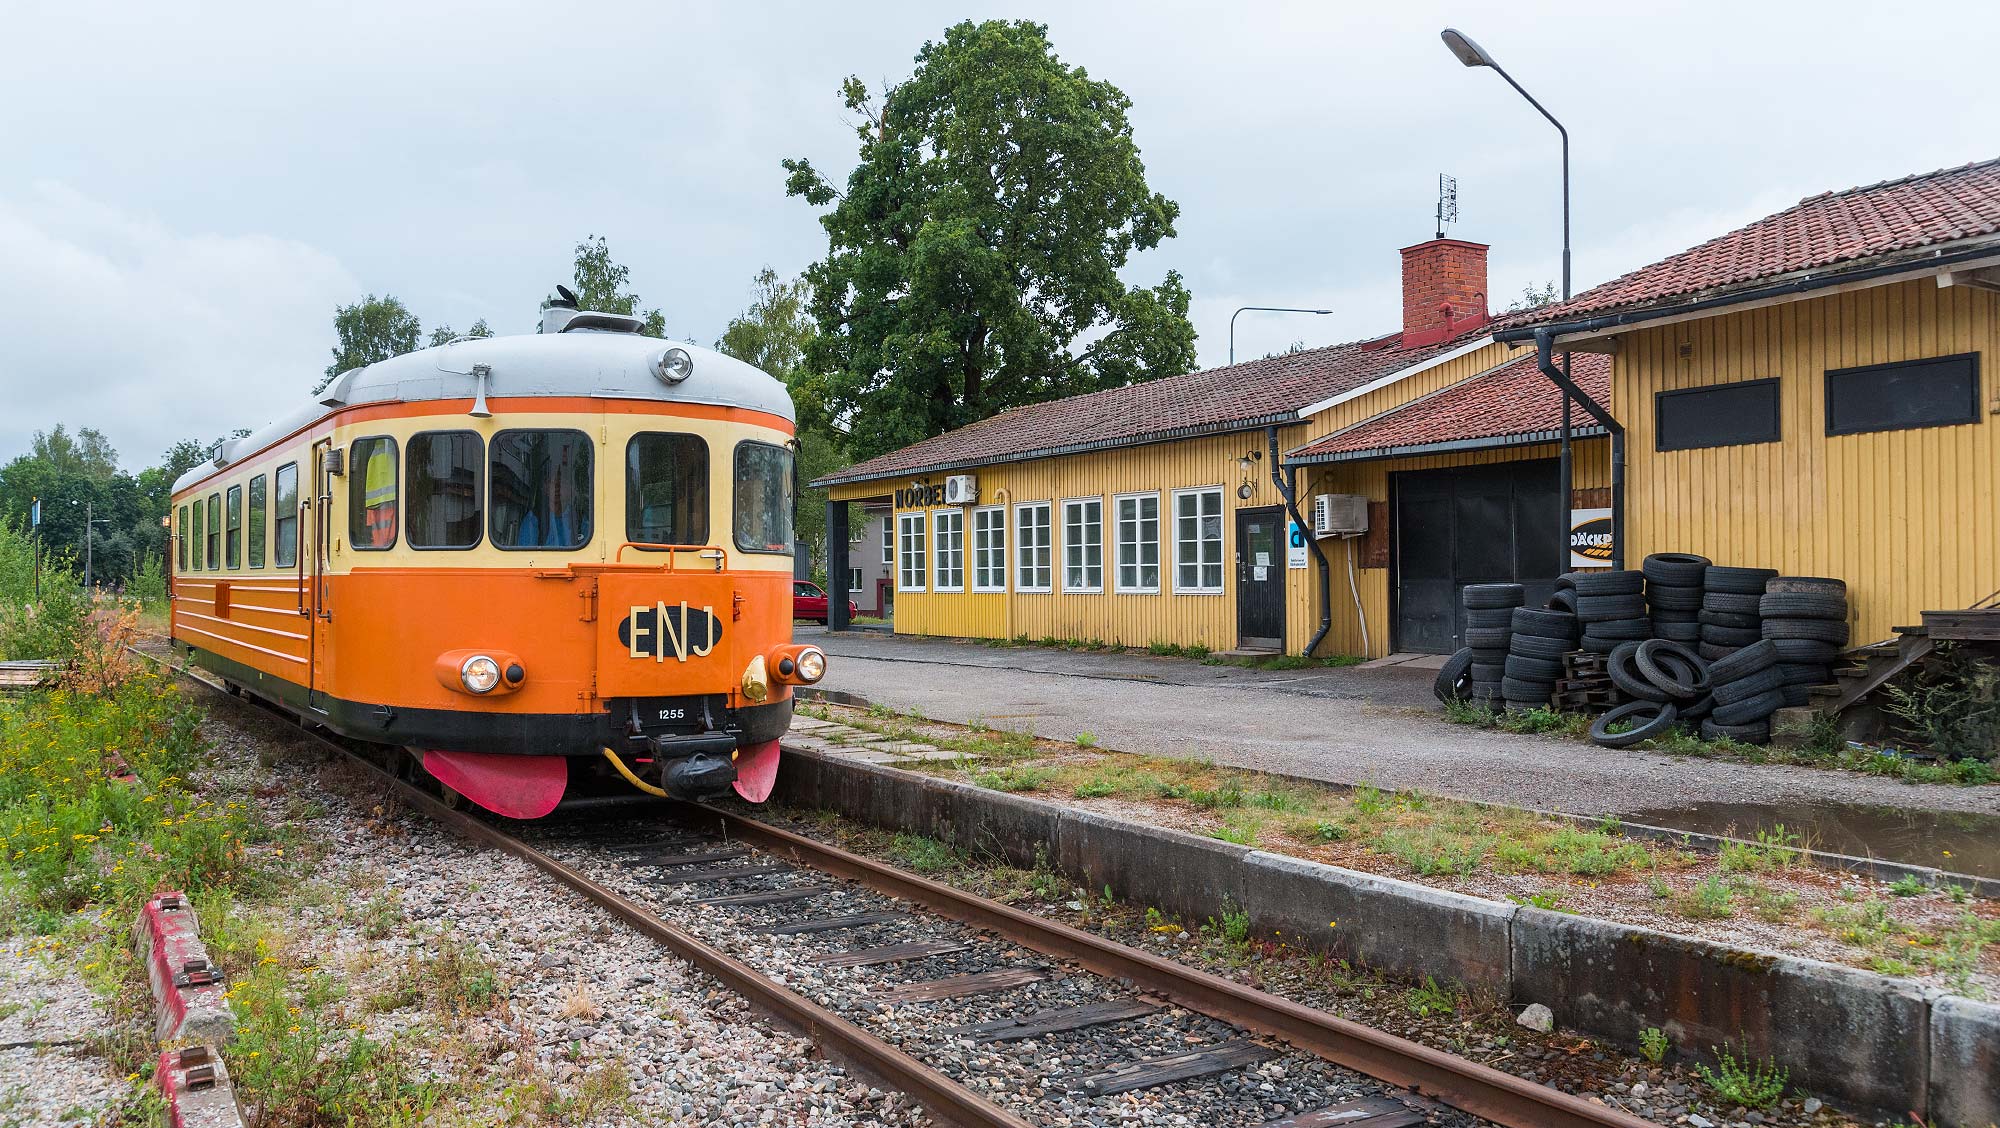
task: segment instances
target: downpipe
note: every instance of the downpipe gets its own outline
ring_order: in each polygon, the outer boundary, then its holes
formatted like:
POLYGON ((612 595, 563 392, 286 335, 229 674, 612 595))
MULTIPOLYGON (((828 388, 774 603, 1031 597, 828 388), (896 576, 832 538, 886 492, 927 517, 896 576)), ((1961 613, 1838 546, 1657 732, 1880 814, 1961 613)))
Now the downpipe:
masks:
POLYGON ((1566 371, 1556 365, 1553 358, 1553 330, 1537 327, 1534 331, 1538 369, 1607 430, 1611 440, 1611 479, 1613 519, 1613 548, 1611 565, 1614 570, 1624 570, 1626 554, 1626 499, 1625 494, 1626 430, 1611 414, 1577 386, 1566 371))
POLYGON ((1317 630, 1303 652, 1305 657, 1311 658, 1331 630, 1330 565, 1316 537, 1310 534, 1310 528, 1297 507, 1297 476, 1300 469, 1297 465, 1280 466, 1278 428, 1273 425, 1266 428, 1272 480, 1282 499, 1289 517, 1306 534, 1308 546, 1315 560, 1320 618, 1317 630))

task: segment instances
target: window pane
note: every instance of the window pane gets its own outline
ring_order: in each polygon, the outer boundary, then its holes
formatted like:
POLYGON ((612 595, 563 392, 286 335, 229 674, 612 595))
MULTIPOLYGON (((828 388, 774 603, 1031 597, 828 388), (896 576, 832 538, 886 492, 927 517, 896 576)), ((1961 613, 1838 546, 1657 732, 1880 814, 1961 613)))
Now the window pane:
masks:
POLYGON ((349 463, 350 493, 349 537, 356 550, 383 550, 393 546, 397 538, 398 490, 397 444, 393 438, 373 437, 356 440, 349 463))
POLYGON ((626 452, 626 540, 642 544, 705 545, 709 539, 709 455, 706 442, 698 436, 675 433, 642 433, 631 439, 626 452))
POLYGON ((1656 450, 1665 451, 1780 441, 1779 384, 1775 378, 1697 388, 1656 392, 1656 450))
POLYGON ((293 567, 296 563, 298 516, 297 464, 282 465, 276 472, 275 520, 273 524, 275 541, 273 554, 277 567, 293 567))
POLYGON ((786 448, 760 442, 744 442, 737 445, 735 456, 734 536, 737 547, 745 551, 789 554, 794 551, 792 453, 786 448))
POLYGON ((411 490, 411 521, 406 535, 413 548, 462 549, 478 545, 483 525, 483 485, 481 479, 484 443, 475 432, 427 432, 410 437, 407 454, 406 478, 411 490))
POLYGON ((1967 355, 1829 371, 1827 375, 1827 434, 1832 435, 1973 423, 1980 421, 1978 354, 1967 355))
POLYGON ((926 538, 926 519, 922 512, 898 516, 899 558, 899 588, 903 590, 920 591, 925 587, 926 538))
MULTIPOLYGON (((181 571, 189 571, 190 508, 184 504, 179 510, 178 545, 178 566, 181 571)), ((199 539, 196 534, 197 544, 199 539)))
POLYGON ((207 509, 207 523, 208 533, 206 547, 206 562, 205 567, 209 570, 218 570, 222 567, 221 550, 222 523, 220 494, 211 494, 208 500, 207 509))
POLYGON ((583 433, 568 430, 531 431, 501 431, 492 441, 489 462, 491 537, 494 546, 509 549, 579 549, 593 537, 593 472, 591 443, 583 433))
POLYGON ((936 590, 958 590, 964 587, 964 513, 957 510, 937 511, 934 517, 935 524, 934 537, 936 557, 934 565, 934 582, 936 590))
POLYGON ((226 568, 233 570, 240 569, 242 564, 242 516, 243 486, 231 486, 226 492, 226 568))
POLYGON ((1100 590, 1103 582, 1102 539, 1102 502, 1096 498, 1083 501, 1065 503, 1065 587, 1083 590, 1100 590))
POLYGON ((247 522, 248 552, 248 567, 255 569, 264 568, 266 560, 266 531, 267 479, 263 474, 252 478, 249 484, 247 522))

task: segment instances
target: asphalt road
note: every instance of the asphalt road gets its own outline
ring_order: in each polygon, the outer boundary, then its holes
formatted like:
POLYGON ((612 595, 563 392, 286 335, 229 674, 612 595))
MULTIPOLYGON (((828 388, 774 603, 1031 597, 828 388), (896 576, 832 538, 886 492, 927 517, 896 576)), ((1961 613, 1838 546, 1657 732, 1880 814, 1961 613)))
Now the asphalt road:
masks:
POLYGON ((1262 671, 1141 655, 1075 653, 854 632, 835 634, 801 624, 797 637, 819 642, 832 658, 823 686, 940 720, 984 723, 1065 741, 1088 731, 1102 747, 1128 752, 1203 757, 1225 764, 1341 783, 1363 782, 1480 800, 1591 814, 1626 812, 1692 804, 1763 803, 1798 805, 1864 804, 1919 810, 2000 814, 2000 785, 1974 788, 1911 784, 1849 772, 1669 757, 1663 754, 1598 748, 1575 739, 1516 735, 1444 722, 1430 693, 1430 673, 1393 668, 1262 671))

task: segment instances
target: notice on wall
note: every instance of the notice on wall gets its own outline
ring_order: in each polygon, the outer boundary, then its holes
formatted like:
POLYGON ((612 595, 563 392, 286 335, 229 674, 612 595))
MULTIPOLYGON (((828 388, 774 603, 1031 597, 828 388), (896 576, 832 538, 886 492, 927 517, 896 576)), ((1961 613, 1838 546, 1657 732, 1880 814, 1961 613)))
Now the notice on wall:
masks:
POLYGON ((1608 508, 1586 508, 1571 510, 1570 547, 1570 568, 1609 568, 1613 555, 1613 531, 1612 510, 1608 508))
MULTIPOLYGON (((1260 564, 1253 567, 1253 580, 1257 582, 1263 582, 1268 579, 1269 567, 1266 565, 1260 564)), ((1260 558, 1264 554, 1259 554, 1260 558)))
POLYGON ((1262 551, 1258 551, 1254 553, 1254 566, 1261 568, 1265 568, 1269 566, 1271 562, 1270 553, 1262 551))
POLYGON ((1287 520, 1287 568, 1295 570, 1305 569, 1308 565, 1308 551, 1305 531, 1297 522, 1287 520))

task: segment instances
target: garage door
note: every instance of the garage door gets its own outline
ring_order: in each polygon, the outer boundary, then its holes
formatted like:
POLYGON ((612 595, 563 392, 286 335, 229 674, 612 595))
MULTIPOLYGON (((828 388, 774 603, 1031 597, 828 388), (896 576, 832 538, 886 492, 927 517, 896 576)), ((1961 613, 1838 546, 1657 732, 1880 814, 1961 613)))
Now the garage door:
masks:
POLYGON ((1551 593, 1562 562, 1558 464, 1553 460, 1545 460, 1392 474, 1392 608, 1396 651, 1446 654, 1462 645, 1464 623, 1460 591, 1468 584, 1494 582, 1524 583, 1528 606, 1540 606, 1551 593))

